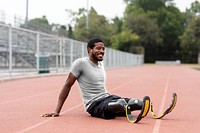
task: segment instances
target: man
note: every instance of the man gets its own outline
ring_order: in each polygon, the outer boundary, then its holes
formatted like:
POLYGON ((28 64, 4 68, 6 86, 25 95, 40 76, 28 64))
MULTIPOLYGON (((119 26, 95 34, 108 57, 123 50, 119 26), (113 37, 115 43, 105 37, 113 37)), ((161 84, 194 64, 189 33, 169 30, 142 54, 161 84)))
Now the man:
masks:
POLYGON ((106 89, 105 84, 105 78, 106 80, 105 72, 103 64, 103 59, 105 51, 105 44, 102 40, 97 38, 92 38, 94 39, 89 40, 87 45, 88 57, 80 58, 74 61, 71 67, 70 72, 66 81, 60 93, 58 100, 57 106, 55 110, 55 112, 42 115, 44 117, 54 117, 59 116, 59 114, 64 103, 72 87, 76 80, 78 81, 80 88, 84 104, 87 111, 91 116, 106 119, 112 119, 119 115, 125 115, 125 106, 129 106, 131 110, 131 111, 136 110, 140 110, 142 109, 144 105, 144 101, 138 99, 130 98, 122 98, 118 96, 109 94, 106 89))

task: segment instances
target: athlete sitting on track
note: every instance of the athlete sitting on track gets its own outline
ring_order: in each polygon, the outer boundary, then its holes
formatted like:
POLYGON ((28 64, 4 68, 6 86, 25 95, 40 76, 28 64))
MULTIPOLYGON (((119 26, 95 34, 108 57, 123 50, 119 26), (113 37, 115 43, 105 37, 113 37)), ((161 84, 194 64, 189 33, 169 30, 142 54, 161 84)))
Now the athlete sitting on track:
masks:
MULTIPOLYGON (((145 97, 148 99, 139 100, 141 99, 133 98, 124 98, 114 95, 109 94, 106 89, 105 85, 105 81, 106 77, 104 68, 103 63, 103 59, 105 51, 105 44, 102 40, 97 38, 92 38, 94 39, 89 40, 87 45, 88 57, 80 58, 74 61, 71 67, 70 72, 66 81, 60 93, 58 100, 57 106, 55 110, 55 112, 42 115, 44 117, 55 117, 59 116, 59 114, 64 103, 72 87, 76 80, 78 81, 80 88, 84 104, 87 111, 91 116, 106 119, 113 119, 118 115, 122 116, 122 115, 126 116, 126 106, 129 106, 130 111, 139 110, 143 110, 144 106, 146 106, 145 104, 145 100, 150 100, 149 97, 145 97)), ((146 109, 146 113, 144 115, 145 117, 148 112, 149 108, 148 104, 146 109)))

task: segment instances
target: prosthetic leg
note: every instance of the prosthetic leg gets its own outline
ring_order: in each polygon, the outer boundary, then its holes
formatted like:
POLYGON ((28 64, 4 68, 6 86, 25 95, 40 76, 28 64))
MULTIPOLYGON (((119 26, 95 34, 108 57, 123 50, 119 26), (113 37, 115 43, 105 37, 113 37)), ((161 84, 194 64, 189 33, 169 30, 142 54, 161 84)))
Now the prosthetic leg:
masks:
POLYGON ((161 119, 162 118, 173 110, 177 102, 177 94, 175 93, 173 93, 173 97, 171 105, 161 114, 159 115, 155 115, 153 109, 153 103, 151 103, 150 113, 152 114, 153 118, 157 119, 161 119))
POLYGON ((177 102, 177 94, 175 93, 173 93, 173 97, 171 105, 160 115, 155 115, 153 111, 153 104, 152 102, 150 106, 150 98, 147 96, 144 97, 143 100, 133 98, 128 101, 127 99, 127 101, 124 99, 119 99, 111 101, 108 105, 108 110, 114 113, 121 114, 119 113, 124 114, 125 112, 126 117, 129 122, 133 124, 138 122, 143 118, 146 116, 150 109, 150 112, 155 119, 160 119, 167 115, 169 113, 173 110, 177 102), (141 110, 137 118, 133 118, 131 112, 135 110, 141 110))
POLYGON ((130 106, 131 111, 137 110, 141 110, 144 104, 144 102, 142 100, 134 98, 131 98, 128 102, 129 107, 130 106))
POLYGON ((110 102, 109 102, 108 106, 108 110, 112 112, 117 114, 120 113, 125 113, 125 107, 129 104, 124 100, 126 99, 116 99, 118 100, 113 100, 110 102))
POLYGON ((119 99, 111 101, 108 105, 108 110, 115 113, 122 113, 124 112, 125 114, 125 107, 128 105, 129 106, 131 111, 137 110, 141 110, 144 104, 144 103, 143 101, 139 99, 131 98, 128 102, 128 104, 125 99, 119 99))
POLYGON ((148 112, 150 107, 150 98, 147 96, 145 96, 142 101, 138 99, 130 99, 128 102, 128 103, 124 100, 126 99, 119 99, 111 101, 108 105, 108 110, 112 112, 117 114, 118 113, 125 113, 126 115, 127 120, 131 123, 134 124, 132 123, 136 123, 138 122, 147 115, 148 112), (134 110, 141 110, 140 114, 138 115, 136 119, 133 119, 133 117, 131 113, 134 110))

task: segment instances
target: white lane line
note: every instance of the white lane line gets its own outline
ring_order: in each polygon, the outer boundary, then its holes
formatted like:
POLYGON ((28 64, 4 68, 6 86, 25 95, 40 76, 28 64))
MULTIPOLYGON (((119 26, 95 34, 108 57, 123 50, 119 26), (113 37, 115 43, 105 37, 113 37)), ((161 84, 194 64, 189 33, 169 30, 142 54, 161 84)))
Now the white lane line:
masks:
MULTIPOLYGON (((29 127, 17 132, 18 133, 24 133, 29 131, 42 125, 54 119, 54 117, 50 117, 49 119, 42 121, 34 125, 29 127)), ((74 106, 71 108, 67 110, 62 112, 61 114, 63 114, 74 109, 79 107, 80 106, 84 104, 81 104, 83 103, 79 104, 75 106, 74 106)), ((125 83, 120 85, 120 86, 114 88, 110 91, 113 91, 122 87, 132 82, 132 80, 130 81, 125 83)))
POLYGON ((38 96, 43 95, 57 91, 58 90, 53 90, 55 91, 50 91, 43 93, 38 94, 25 97, 17 99, 4 102, 0 103, 0 105, 5 104, 16 102, 26 99, 31 98, 38 96))
POLYGON ((129 81, 122 84, 110 90, 110 92, 112 92, 120 88, 122 88, 122 87, 127 85, 131 83, 132 85, 133 81, 134 81, 144 78, 142 77, 138 78, 135 78, 131 80, 129 80, 129 81))
MULTIPOLYGON (((170 76, 168 73, 168 76, 165 87, 164 93, 161 104, 159 112, 159 114, 163 113, 164 107, 166 100, 167 90, 168 92, 169 80, 170 76)), ((159 133, 160 126, 161 124, 161 120, 159 119, 157 119, 153 129, 153 133, 159 133)))
MULTIPOLYGON (((17 132, 18 133, 24 133, 29 131, 44 124, 54 119, 54 117, 51 117, 46 120, 40 122, 34 125, 29 127, 17 132)), ((73 106, 73 107, 66 110, 62 112, 60 113, 63 114, 74 109, 79 107, 83 105, 84 104, 79 104, 75 106, 73 106)))
MULTIPOLYGON (((47 92, 38 94, 25 97, 17 99, 4 102, 0 103, 0 105, 4 104, 8 104, 11 103, 16 102, 30 98, 32 98, 38 96, 43 95, 57 91, 58 90, 54 90, 54 91, 47 92)), ((120 85, 119 86, 112 89, 111 90, 110 92, 114 91, 128 84, 132 83, 133 80, 130 80, 130 81, 120 85)), ((136 80, 135 78, 134 81, 136 80)))

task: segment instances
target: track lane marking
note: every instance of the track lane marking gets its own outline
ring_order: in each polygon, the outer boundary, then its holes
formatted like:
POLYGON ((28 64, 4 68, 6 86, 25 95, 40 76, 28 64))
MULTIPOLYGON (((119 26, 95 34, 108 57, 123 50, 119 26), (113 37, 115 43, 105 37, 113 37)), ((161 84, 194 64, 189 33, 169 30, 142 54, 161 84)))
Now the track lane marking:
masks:
MULTIPOLYGON (((36 124, 26 128, 17 132, 18 133, 24 133, 29 131, 42 125, 54 119, 54 117, 50 117, 49 119, 42 121, 36 124)), ((132 81, 133 79, 129 81, 124 83, 125 84, 121 84, 121 85, 114 88, 110 90, 110 92, 114 91, 130 83, 132 83, 132 81)), ((67 110, 66 110, 60 113, 63 114, 67 112, 77 108, 83 105, 83 103, 76 105, 67 110)), ((25 99, 24 97, 23 99, 25 99)))
MULTIPOLYGON (((17 132, 18 133, 24 133, 29 131, 42 125, 54 119, 56 117, 49 117, 48 119, 40 122, 32 126, 26 128, 22 130, 17 132)), ((79 107, 83 105, 82 103, 77 105, 76 105, 60 113, 63 114, 74 109, 79 107)))
POLYGON ((30 98, 32 98, 37 96, 44 95, 50 93, 55 92, 58 90, 54 90, 52 91, 46 92, 33 95, 32 95, 25 97, 17 99, 4 102, 0 103, 0 105, 4 104, 8 104, 11 103, 16 102, 30 98))
MULTIPOLYGON (((170 74, 168 74, 167 80, 165 86, 164 93, 161 104, 159 112, 159 114, 163 114, 162 113, 164 109, 164 104, 165 106, 167 92, 169 87, 167 86, 169 86, 170 74)), ((153 133, 159 133, 160 126, 161 124, 161 120, 160 119, 156 119, 156 123, 154 124, 153 133)))

